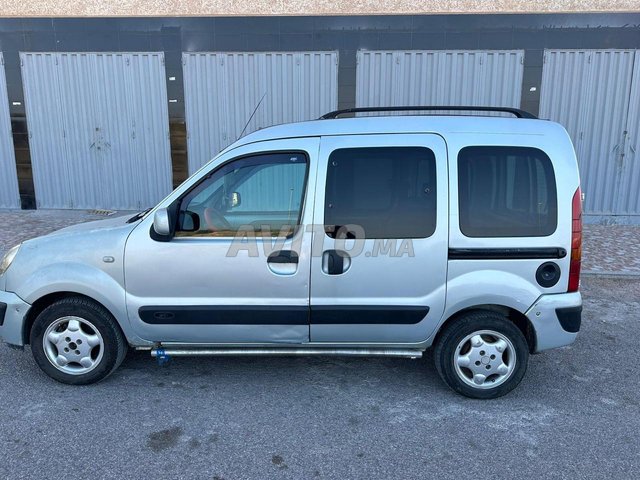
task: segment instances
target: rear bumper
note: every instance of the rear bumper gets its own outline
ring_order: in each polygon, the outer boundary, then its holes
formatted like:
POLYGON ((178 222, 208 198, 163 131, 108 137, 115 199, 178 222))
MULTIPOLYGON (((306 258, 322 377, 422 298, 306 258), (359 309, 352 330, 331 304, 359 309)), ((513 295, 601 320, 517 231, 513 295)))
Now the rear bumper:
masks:
POLYGON ((534 329, 536 338, 535 353, 550 349, 565 346, 574 342, 580 329, 581 319, 582 300, 579 292, 573 293, 542 295, 526 313, 534 329))
POLYGON ((4 309, 4 313, 3 318, 0 318, 0 339, 7 343, 17 346, 23 346, 23 331, 24 319, 30 307, 30 305, 25 302, 13 293, 9 292, 0 291, 0 306, 6 305, 5 308, 0 308, 0 315, 4 309))

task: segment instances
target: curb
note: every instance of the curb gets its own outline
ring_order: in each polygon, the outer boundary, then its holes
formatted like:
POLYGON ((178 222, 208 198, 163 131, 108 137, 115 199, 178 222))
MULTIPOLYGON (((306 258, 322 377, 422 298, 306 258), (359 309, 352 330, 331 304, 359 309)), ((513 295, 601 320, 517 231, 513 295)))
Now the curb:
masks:
POLYGON ((601 271, 587 270, 581 272, 581 275, 588 276, 609 278, 640 279, 640 272, 628 272, 606 271, 601 271))

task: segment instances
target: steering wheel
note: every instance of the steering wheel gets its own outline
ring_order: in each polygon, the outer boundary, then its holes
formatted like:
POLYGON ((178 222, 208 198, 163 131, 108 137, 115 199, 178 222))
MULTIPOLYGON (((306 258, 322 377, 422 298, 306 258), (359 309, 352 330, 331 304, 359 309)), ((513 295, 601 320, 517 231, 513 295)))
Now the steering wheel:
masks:
POLYGON ((204 218, 208 228, 210 230, 213 232, 220 230, 232 230, 233 228, 231 225, 221 213, 214 208, 210 207, 204 208, 204 218))

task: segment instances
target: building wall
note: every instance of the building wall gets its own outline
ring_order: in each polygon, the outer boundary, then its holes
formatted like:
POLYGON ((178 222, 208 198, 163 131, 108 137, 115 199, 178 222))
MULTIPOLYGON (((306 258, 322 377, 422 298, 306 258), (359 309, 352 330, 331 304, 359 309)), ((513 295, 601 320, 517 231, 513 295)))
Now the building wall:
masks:
POLYGON ((637 11, 639 7, 638 0, 559 0, 540 2, 532 2, 528 0, 396 0, 392 2, 384 2, 368 0, 358 0, 347 2, 340 0, 254 0, 250 1, 218 0, 88 0, 81 2, 69 2, 65 0, 40 0, 36 2, 27 2, 19 0, 3 0, 0 15, 7 16, 186 16, 213 15, 324 15, 419 14, 464 13, 521 13, 612 12, 637 11))
MULTIPOLYGON (((587 14, 465 15, 308 16, 178 18, 28 18, 0 19, 0 49, 4 57, 20 191, 24 208, 35 205, 23 95, 19 52, 55 51, 64 52, 94 51, 123 52, 164 51, 168 94, 170 123, 174 184, 180 183, 187 176, 187 160, 182 69, 182 53, 201 51, 320 51, 338 50, 339 54, 338 87, 338 108, 355 107, 356 87, 356 54, 358 49, 411 50, 466 50, 521 49, 525 51, 521 107, 537 115, 539 108, 544 48, 591 48, 595 49, 622 48, 640 49, 640 13, 587 14)), ((8 2, 18 8, 19 2, 8 2)))

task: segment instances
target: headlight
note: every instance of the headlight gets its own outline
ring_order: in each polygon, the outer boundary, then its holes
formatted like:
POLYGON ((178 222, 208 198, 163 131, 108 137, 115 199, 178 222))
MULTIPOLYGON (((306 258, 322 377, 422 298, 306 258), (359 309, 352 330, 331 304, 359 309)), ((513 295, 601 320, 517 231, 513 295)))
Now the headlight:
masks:
POLYGON ((0 275, 4 274, 7 269, 9 268, 20 248, 20 244, 10 249, 4 256, 0 264, 0 275))

